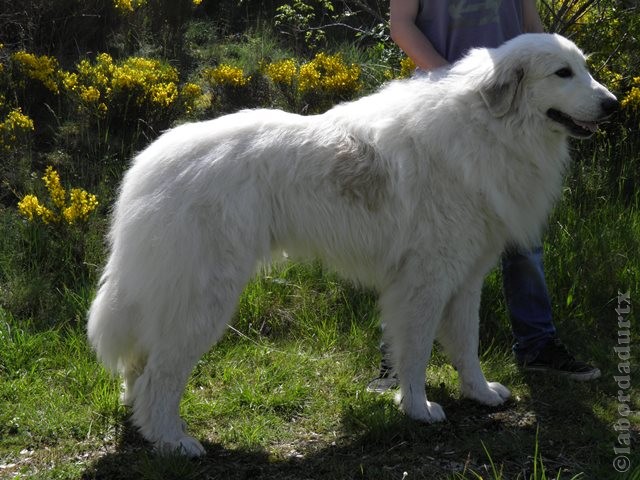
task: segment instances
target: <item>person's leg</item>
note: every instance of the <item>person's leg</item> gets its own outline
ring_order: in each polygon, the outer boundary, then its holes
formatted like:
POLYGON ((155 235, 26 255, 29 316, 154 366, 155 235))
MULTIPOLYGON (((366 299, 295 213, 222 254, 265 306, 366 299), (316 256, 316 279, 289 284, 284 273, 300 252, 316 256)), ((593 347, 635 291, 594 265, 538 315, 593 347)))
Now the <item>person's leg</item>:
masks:
POLYGON ((538 247, 530 251, 508 251, 503 256, 502 262, 504 290, 515 339, 514 352, 519 364, 528 370, 559 373, 576 380, 590 380, 600 377, 600 370, 587 363, 575 359, 556 336, 556 330, 552 320, 551 305, 545 279, 542 258, 542 248, 538 247))
POLYGON ((503 255, 502 262, 503 283, 506 300, 515 340, 514 351, 519 362, 528 362, 535 359, 539 352, 557 333, 552 321, 551 305, 546 284, 542 260, 542 248, 538 247, 530 251, 509 250, 503 255))
MULTIPOLYGON (((370 381, 367 386, 367 391, 378 393, 383 393, 391 389, 395 389, 399 386, 398 377, 393 367, 388 346, 383 340, 379 346, 381 357, 379 372, 378 376, 370 381)), ((384 323, 381 327, 381 331, 384 331, 384 323)))

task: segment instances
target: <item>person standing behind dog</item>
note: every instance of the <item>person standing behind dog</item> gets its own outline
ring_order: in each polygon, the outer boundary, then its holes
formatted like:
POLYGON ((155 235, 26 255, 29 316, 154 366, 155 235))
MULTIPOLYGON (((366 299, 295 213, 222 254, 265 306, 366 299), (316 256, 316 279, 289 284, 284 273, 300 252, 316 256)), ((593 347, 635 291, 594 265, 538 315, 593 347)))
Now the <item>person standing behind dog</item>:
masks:
MULTIPOLYGON (((494 48, 523 33, 542 33, 544 28, 536 8, 535 0, 390 0, 390 26, 392 39, 414 62, 419 70, 427 72, 444 68, 462 57, 470 49, 476 47, 494 48)), ((590 380, 600 377, 599 369, 575 359, 557 337, 552 318, 551 305, 545 279, 542 260, 542 246, 528 252, 513 248, 504 253, 502 260, 503 286, 515 341, 513 349, 518 363, 525 369, 530 370, 560 373, 576 380, 590 380)), ((381 347, 382 358, 379 377, 369 382, 368 391, 383 392, 398 385, 384 342, 381 347)))

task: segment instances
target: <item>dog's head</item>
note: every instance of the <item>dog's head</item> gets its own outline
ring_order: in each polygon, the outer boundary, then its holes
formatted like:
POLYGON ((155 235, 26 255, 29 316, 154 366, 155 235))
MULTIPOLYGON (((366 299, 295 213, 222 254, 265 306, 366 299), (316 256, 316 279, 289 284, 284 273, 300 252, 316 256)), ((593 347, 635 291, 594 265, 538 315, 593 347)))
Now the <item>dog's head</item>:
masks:
POLYGON ((471 52, 468 58, 473 58, 487 67, 479 79, 478 87, 481 96, 490 112, 498 118, 516 110, 529 115, 537 115, 546 122, 550 130, 579 138, 590 137, 597 129, 599 124, 611 116, 619 107, 618 101, 606 88, 594 80, 587 69, 585 56, 574 43, 559 35, 545 34, 526 34, 515 38, 496 49, 479 49, 471 52))

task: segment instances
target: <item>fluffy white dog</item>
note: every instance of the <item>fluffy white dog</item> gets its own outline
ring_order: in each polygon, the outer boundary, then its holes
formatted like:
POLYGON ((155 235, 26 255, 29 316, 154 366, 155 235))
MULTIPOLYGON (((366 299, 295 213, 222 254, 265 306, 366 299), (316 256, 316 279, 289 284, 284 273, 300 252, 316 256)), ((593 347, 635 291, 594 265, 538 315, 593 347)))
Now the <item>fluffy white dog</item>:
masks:
POLYGON ((438 339, 458 371, 463 395, 487 405, 501 405, 510 395, 508 388, 485 379, 478 360, 478 313, 482 280, 508 243, 527 245, 537 241, 555 199, 561 190, 562 174, 569 159, 567 137, 587 137, 617 108, 616 98, 588 74, 584 56, 574 44, 558 35, 523 35, 496 49, 476 49, 437 79, 421 78, 391 82, 377 93, 333 108, 325 114, 307 117, 273 110, 250 110, 204 122, 182 125, 165 133, 136 157, 123 182, 110 229, 110 256, 89 314, 88 335, 103 364, 124 376, 124 401, 133 407, 133 420, 144 436, 162 450, 178 450, 191 457, 205 453, 200 443, 188 435, 178 413, 181 396, 194 364, 221 337, 234 312, 239 295, 261 261, 268 261, 272 252, 286 250, 290 255, 319 257, 354 281, 376 288, 380 294, 379 306, 400 382, 399 405, 409 417, 429 423, 446 418, 441 407, 425 398, 425 371, 434 339, 438 339))

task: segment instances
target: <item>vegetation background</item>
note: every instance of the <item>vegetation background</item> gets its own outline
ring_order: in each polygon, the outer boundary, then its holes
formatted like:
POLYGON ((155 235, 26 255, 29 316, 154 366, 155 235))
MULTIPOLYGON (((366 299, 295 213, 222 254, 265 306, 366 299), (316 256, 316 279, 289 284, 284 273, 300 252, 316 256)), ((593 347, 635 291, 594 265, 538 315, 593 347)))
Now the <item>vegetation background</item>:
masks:
POLYGON ((515 399, 502 408, 488 409, 459 398, 455 373, 437 348, 429 369, 428 394, 446 407, 449 422, 423 426, 402 418, 388 397, 365 392, 366 383, 378 372, 376 295, 346 283, 317 264, 285 264, 255 278, 241 298, 235 325, 222 342, 201 361, 188 387, 181 411, 196 436, 204 440, 209 454, 202 461, 155 457, 126 421, 127 411, 118 405, 118 383, 97 364, 85 341, 85 316, 105 257, 104 238, 109 208, 132 155, 174 124, 213 117, 247 107, 273 107, 310 115, 378 88, 383 82, 410 74, 411 66, 389 39, 385 0, 0 0, 0 426, 0 478, 84 479, 175 478, 373 479, 454 478, 640 478, 638 442, 638 331, 633 307, 640 292, 640 132, 640 7, 633 0, 542 0, 538 7, 549 30, 569 36, 589 53, 592 71, 622 99, 623 112, 593 139, 573 145, 573 161, 561 202, 552 215, 545 241, 546 270, 560 336, 570 349, 601 367, 603 378, 585 385, 519 372, 510 353, 511 338, 498 270, 487 278, 481 311, 482 361, 489 376, 511 386, 515 399), (629 468, 625 470, 613 450, 628 447, 629 468), (619 301, 620 291, 629 293, 632 309, 619 301), (628 346, 631 354, 623 359, 613 348, 628 346), (619 315, 632 326, 619 328, 619 315), (630 386, 615 377, 630 376, 630 386))

